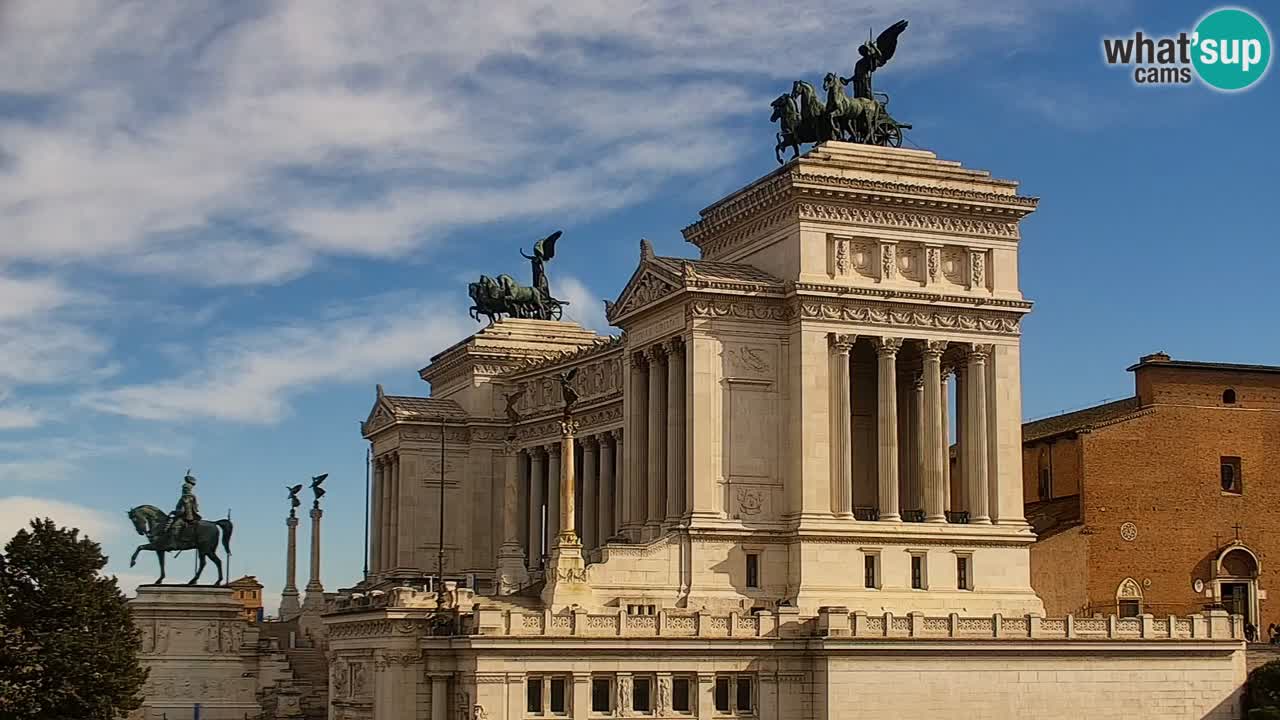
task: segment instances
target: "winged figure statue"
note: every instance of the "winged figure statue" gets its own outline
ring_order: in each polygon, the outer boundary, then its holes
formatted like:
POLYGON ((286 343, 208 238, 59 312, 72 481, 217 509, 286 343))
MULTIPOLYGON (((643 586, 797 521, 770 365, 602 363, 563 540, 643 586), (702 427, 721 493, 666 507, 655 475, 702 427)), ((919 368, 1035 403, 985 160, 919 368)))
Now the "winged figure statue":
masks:
POLYGON ((511 426, 508 433, 508 438, 514 438, 516 435, 516 426, 521 420, 520 412, 516 409, 516 405, 526 392, 523 387, 505 396, 505 413, 511 426))
POLYGON ((869 39, 858 48, 860 59, 855 63, 853 78, 840 78, 844 84, 853 83, 853 97, 874 100, 872 84, 872 76, 875 71, 886 64, 894 55, 900 34, 908 27, 908 21, 904 19, 895 23, 883 31, 873 40, 869 39))
POLYGON ((300 506, 301 502, 298 497, 304 486, 303 484, 297 484, 293 486, 286 486, 288 493, 288 498, 291 504, 291 514, 294 508, 295 509, 300 506))
POLYGON ((564 405, 564 417, 567 419, 571 417, 573 408, 580 396, 572 384, 578 372, 579 368, 575 367, 565 372, 560 373, 558 377, 561 388, 564 405))
POLYGON ((327 473, 312 477, 310 486, 315 496, 313 506, 318 507, 319 500, 324 496, 326 492, 323 487, 321 487, 327 476, 327 473))

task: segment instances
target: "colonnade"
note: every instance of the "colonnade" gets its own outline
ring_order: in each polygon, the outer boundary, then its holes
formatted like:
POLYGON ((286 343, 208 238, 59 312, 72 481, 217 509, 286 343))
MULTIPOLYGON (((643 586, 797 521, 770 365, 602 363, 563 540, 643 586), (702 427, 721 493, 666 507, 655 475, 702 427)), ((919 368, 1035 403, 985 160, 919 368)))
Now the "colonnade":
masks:
POLYGON ((620 529, 634 540, 650 540, 660 536, 667 529, 678 525, 687 508, 686 447, 687 394, 686 389, 686 349, 682 338, 673 338, 635 350, 629 357, 630 386, 626 406, 633 439, 627 461, 627 486, 623 499, 620 529))
POLYGON ((409 558, 400 558, 400 523, 401 491, 400 454, 394 450, 375 457, 373 461, 373 471, 370 515, 370 572, 375 575, 409 565, 409 558))
POLYGON ((994 400, 989 387, 989 360, 993 349, 988 345, 879 336, 867 338, 875 354, 875 386, 856 386, 850 355, 858 336, 834 333, 829 335, 832 403, 832 511, 835 516, 868 520, 900 521, 993 523, 997 492, 991 459, 995 457, 994 400), (852 415, 853 400, 861 393, 872 393, 875 398, 875 458, 855 458, 852 415), (959 492, 951 492, 949 379, 955 375, 959 492), (875 507, 870 505, 872 498, 854 498, 854 466, 875 463, 875 507), (916 351, 910 367, 899 368, 899 353, 909 345, 916 351))
MULTIPOLYGON (((529 569, 538 569, 550 554, 560 530, 561 443, 556 442, 521 449, 514 454, 515 488, 519 502, 506 507, 510 516, 504 522, 506 542, 521 544, 529 569)), ((617 492, 623 472, 623 434, 620 428, 577 437, 575 443, 580 456, 575 459, 577 475, 575 526, 586 551, 604 544, 619 530, 615 519, 619 516, 621 499, 617 492)))

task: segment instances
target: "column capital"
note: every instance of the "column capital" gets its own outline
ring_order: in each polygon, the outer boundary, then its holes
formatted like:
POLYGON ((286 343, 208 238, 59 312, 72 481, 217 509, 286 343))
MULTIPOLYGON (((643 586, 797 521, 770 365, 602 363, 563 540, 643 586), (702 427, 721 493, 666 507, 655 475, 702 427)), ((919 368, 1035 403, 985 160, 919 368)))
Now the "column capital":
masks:
POLYGON ((942 355, 948 347, 948 342, 940 340, 927 340, 923 342, 923 354, 926 359, 940 359, 942 355))
POLYGON ((903 343, 903 339, 898 337, 881 336, 870 338, 879 357, 896 356, 903 343))
POLYGON ((590 434, 577 439, 577 443, 587 449, 597 449, 603 442, 601 434, 590 434))
POLYGON ((559 426, 562 438, 573 438, 579 427, 579 422, 572 420, 560 420, 559 426))
POLYGON ((655 343, 646 347, 641 351, 646 361, 650 364, 659 363, 665 355, 663 343, 655 343))
POLYGON ((683 355, 684 351, 684 339, 678 335, 665 340, 662 344, 668 355, 668 356, 683 355))
POLYGON ((856 334, 833 333, 828 333, 828 338, 831 348, 840 354, 844 355, 848 354, 857 338, 856 334))
POLYGON ((993 351, 993 345, 989 344, 976 343, 966 344, 965 351, 965 356, 968 361, 984 362, 989 358, 993 351))
POLYGON ((941 382, 945 384, 953 373, 954 371, 952 367, 948 366, 943 366, 940 370, 940 376, 941 382))
POLYGON ((925 374, 921 371, 917 371, 912 373, 911 383, 914 390, 919 391, 923 390, 925 383, 925 374))
POLYGON ((623 438, 624 432, 623 428, 615 428, 606 432, 612 437, 615 442, 622 442, 623 438))
POLYGON ((549 458, 559 458, 561 454, 561 448, 560 444, 557 443, 544 446, 544 450, 549 458))

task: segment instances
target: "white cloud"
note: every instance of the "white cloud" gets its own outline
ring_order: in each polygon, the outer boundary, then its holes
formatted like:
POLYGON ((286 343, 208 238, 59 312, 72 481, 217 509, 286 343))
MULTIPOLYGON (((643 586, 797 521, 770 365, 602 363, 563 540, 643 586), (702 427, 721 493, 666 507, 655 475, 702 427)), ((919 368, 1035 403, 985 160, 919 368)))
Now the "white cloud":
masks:
POLYGON ((465 312, 441 312, 439 299, 394 296, 365 299, 356 305, 360 311, 336 311, 325 320, 309 325, 296 323, 214 340, 203 356, 211 358, 208 365, 178 377, 85 393, 80 401, 97 410, 145 420, 177 421, 207 418, 255 423, 275 423, 288 413, 290 398, 320 384, 368 380, 394 368, 423 366, 430 355, 466 334, 465 312))
MULTIPOLYGON (((977 6, 957 0, 910 0, 893 11, 855 11, 833 0, 795 3, 561 2, 432 4, 411 0, 365 3, 301 0, 246 5, 209 0, 167 4, 70 1, 0 5, 0 88, 30 98, 31 107, 0 120, 0 211, 7 218, 0 259, 89 264, 140 273, 185 272, 190 281, 206 285, 276 283, 304 274, 324 255, 401 256, 463 224, 510 221, 554 213, 597 213, 642 199, 673 178, 705 174, 735 162, 748 140, 724 134, 725 122, 765 110, 752 81, 770 77, 785 87, 791 78, 849 66, 865 29, 908 16, 913 22, 890 72, 901 74, 1000 38, 1000 47, 1029 42, 1049 11, 1029 0, 1004 0, 977 6)), ((1106 4, 1087 0, 1066 10, 1106 4)))
POLYGON ((39 426, 44 420, 47 415, 29 406, 13 406, 7 407, 0 405, 0 430, 27 429, 39 426))
POLYGON ((100 543, 111 539, 130 529, 126 519, 91 508, 55 499, 22 496, 0 497, 0 545, 8 542, 20 529, 28 528, 32 519, 50 518, 59 526, 80 528, 82 535, 100 543))
POLYGON ((560 275, 552 280, 552 295, 570 303, 564 310, 564 319, 575 321, 587 328, 602 334, 612 334, 619 331, 609 325, 604 312, 603 297, 593 292, 579 279, 570 275, 560 275))

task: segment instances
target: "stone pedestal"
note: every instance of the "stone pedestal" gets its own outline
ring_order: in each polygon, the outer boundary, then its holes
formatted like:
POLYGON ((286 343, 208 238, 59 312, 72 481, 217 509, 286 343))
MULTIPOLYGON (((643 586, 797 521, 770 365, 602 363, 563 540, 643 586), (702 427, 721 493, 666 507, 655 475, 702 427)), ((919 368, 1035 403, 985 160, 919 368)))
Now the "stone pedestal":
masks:
POLYGON ((234 598, 232 589, 221 587, 143 585, 139 587, 137 596, 128 602, 132 616, 143 635, 142 662, 151 671, 143 691, 144 701, 141 718, 192 718, 194 706, 200 704, 200 720, 241 720, 245 717, 257 717, 261 709, 256 702, 257 682, 255 669, 256 647, 246 647, 245 635, 252 627, 243 620, 242 607, 234 598))

